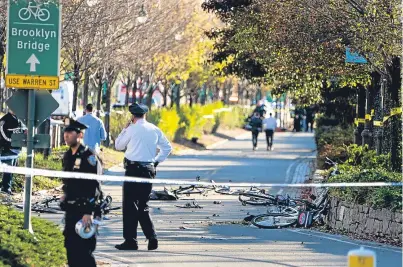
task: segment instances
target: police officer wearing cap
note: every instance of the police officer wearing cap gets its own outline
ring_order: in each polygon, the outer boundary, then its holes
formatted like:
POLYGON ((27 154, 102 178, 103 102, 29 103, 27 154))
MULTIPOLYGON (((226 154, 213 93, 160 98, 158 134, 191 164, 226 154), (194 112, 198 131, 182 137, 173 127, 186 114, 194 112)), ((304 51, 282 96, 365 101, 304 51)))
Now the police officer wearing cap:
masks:
MULTIPOLYGON (((91 237, 86 239, 82 238, 76 231, 76 225, 81 219, 81 225, 87 229, 94 227, 93 222, 93 217, 97 219, 101 218, 101 213, 97 206, 102 197, 102 193, 99 182, 95 180, 75 179, 63 179, 63 187, 64 195, 61 200, 60 206, 65 212, 65 227, 64 232, 68 263, 69 267, 96 266, 96 262, 92 253, 96 247, 96 238, 95 234, 91 237)), ((83 132, 87 127, 77 121, 71 121, 69 125, 65 128, 64 135, 65 142, 71 148, 64 154, 63 161, 63 171, 100 174, 100 161, 95 153, 80 143, 83 137, 83 132)))
MULTIPOLYGON (((140 177, 153 179, 155 178, 157 165, 165 160, 172 151, 172 146, 160 129, 154 125, 146 121, 145 115, 148 111, 148 107, 142 104, 135 103, 128 108, 132 115, 132 119, 118 137, 115 143, 116 150, 126 150, 124 163, 126 176, 140 177), (159 148, 159 152, 157 155, 157 148, 159 148)), ((158 248, 158 242, 153 223, 150 217, 148 203, 150 194, 152 190, 152 184, 128 182, 124 182, 123 189, 123 236, 125 240, 123 243, 115 246, 119 250, 138 250, 137 235, 137 227, 139 222, 145 236, 148 240, 148 250, 154 250, 158 248)))

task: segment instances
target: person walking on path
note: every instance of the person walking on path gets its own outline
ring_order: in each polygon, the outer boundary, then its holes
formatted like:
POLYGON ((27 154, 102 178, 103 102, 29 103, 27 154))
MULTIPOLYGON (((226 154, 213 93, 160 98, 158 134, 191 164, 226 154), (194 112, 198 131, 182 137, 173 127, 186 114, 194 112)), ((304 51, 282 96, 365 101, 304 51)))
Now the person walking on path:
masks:
MULTIPOLYGON (((23 127, 22 127, 21 123, 17 118, 13 112, 10 109, 9 112, 0 119, 0 141, 1 157, 9 158, 1 161, 1 162, 11 166, 16 166, 18 157, 22 149, 11 146, 11 137, 14 132, 16 134, 25 132, 23 127)), ((12 194, 12 188, 13 173, 3 173, 1 188, 1 191, 7 194, 12 194)))
POLYGON ((88 126, 84 134, 84 144, 94 151, 99 154, 100 150, 101 142, 105 140, 107 134, 105 129, 104 124, 101 119, 100 119, 93 114, 93 104, 88 104, 85 111, 86 115, 78 119, 79 122, 88 126))
MULTIPOLYGON (((128 108, 132 115, 131 120, 116 139, 115 146, 116 150, 126 150, 124 162, 125 172, 126 176, 149 178, 151 179, 155 178, 156 172, 156 167, 168 157, 172 150, 172 146, 160 129, 154 125, 146 121, 145 115, 148 111, 148 107, 142 104, 135 103, 128 108), (157 148, 161 149, 157 155, 157 148)), ((138 250, 137 233, 137 227, 139 222, 145 236, 148 240, 148 250, 154 250, 158 248, 158 241, 154 226, 149 213, 148 203, 150 194, 152 190, 152 184, 128 182, 124 182, 123 187, 123 233, 124 243, 114 246, 119 250, 138 250)))
MULTIPOLYGON (((65 237, 65 245, 69 267, 92 267, 96 266, 96 262, 93 253, 96 247, 96 234, 87 239, 82 238, 76 231, 76 225, 81 219, 83 227, 95 227, 93 224, 93 218, 100 220, 101 216, 101 210, 96 208, 97 203, 102 199, 102 191, 99 182, 95 180, 77 179, 63 179, 63 190, 64 194, 60 201, 60 207, 65 213, 65 228, 63 233, 65 237)), ((87 147, 83 146, 80 142, 83 136, 83 132, 87 127, 77 121, 71 121, 64 131, 64 138, 70 149, 64 154, 63 161, 63 171, 86 173, 100 174, 101 164, 99 159, 96 154, 87 147)))
POLYGON ((259 133, 262 129, 262 121, 259 112, 255 112, 253 117, 251 119, 250 123, 252 135, 252 138, 253 150, 257 150, 258 137, 259 133))
POLYGON ((268 117, 263 120, 263 123, 266 135, 267 146, 267 150, 272 150, 273 141, 274 133, 277 127, 277 123, 276 119, 272 116, 272 113, 270 113, 268 117))
POLYGON ((298 114, 296 114, 294 118, 294 127, 293 132, 295 129, 295 132, 300 132, 301 130, 301 119, 300 119, 298 114))

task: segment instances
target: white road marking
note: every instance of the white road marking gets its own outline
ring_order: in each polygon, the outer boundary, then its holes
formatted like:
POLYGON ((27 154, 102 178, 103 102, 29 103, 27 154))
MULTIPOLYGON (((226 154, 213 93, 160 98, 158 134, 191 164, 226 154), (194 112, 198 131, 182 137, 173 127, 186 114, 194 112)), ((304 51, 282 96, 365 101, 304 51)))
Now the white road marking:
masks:
POLYGON ((390 248, 380 245, 381 246, 376 246, 368 244, 366 244, 363 240, 362 244, 359 242, 355 242, 351 241, 343 240, 334 236, 330 236, 324 233, 314 232, 311 229, 308 233, 306 230, 288 229, 285 229, 285 230, 303 235, 310 236, 327 239, 329 240, 347 244, 358 246, 362 246, 370 248, 384 250, 388 251, 402 254, 402 251, 400 250, 390 248))

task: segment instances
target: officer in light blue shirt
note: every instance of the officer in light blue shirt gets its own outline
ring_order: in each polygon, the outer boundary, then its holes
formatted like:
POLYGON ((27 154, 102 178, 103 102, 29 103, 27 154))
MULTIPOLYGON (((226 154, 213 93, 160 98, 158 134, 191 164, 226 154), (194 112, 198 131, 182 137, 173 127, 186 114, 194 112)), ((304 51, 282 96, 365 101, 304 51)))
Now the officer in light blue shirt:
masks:
POLYGON ((101 141, 106 140, 106 131, 103 122, 93 114, 93 106, 92 104, 88 104, 85 111, 86 115, 78 119, 79 122, 88 126, 88 127, 85 132, 84 137, 84 144, 97 153, 99 153, 100 149, 101 141))

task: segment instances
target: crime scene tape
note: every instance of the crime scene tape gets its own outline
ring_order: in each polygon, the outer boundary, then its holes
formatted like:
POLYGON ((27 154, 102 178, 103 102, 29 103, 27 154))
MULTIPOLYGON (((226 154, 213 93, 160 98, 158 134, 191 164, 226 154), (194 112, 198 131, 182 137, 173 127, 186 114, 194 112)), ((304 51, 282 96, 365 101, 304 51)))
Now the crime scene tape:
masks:
POLYGON ((9 166, 3 163, 4 164, 0 164, 0 172, 12 173, 24 175, 51 177, 55 177, 67 179, 82 179, 103 181, 124 182, 130 182, 154 184, 181 185, 190 185, 213 186, 251 187, 312 187, 316 188, 329 187, 379 187, 402 186, 403 182, 376 182, 354 183, 332 183, 310 184, 294 184, 262 183, 227 183, 213 182, 189 181, 181 180, 159 179, 153 179, 136 177, 105 175, 99 175, 86 173, 72 172, 67 172, 50 170, 21 167, 17 167, 9 166))
MULTIPOLYGON (((396 108, 392 108, 389 115, 383 117, 381 121, 374 120, 373 123, 373 125, 378 127, 382 127, 385 122, 387 121, 392 117, 398 115, 402 113, 403 109, 402 107, 398 107, 396 108)), ((363 118, 355 118, 354 123, 357 127, 359 124, 363 124, 367 121, 365 120, 372 120, 375 114, 374 115, 375 112, 373 108, 371 111, 371 114, 365 114, 365 117, 363 118)))

